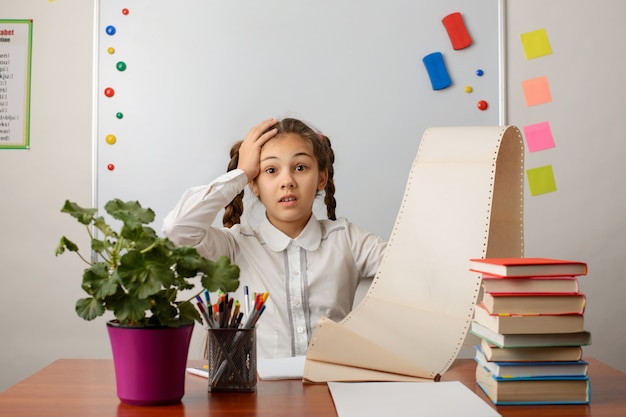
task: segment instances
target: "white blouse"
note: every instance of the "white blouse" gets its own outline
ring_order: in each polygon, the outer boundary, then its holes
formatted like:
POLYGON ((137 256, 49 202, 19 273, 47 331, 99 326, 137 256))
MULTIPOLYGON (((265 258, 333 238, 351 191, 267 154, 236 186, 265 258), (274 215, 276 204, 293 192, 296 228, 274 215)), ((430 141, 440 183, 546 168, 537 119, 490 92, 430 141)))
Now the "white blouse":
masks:
POLYGON ((247 175, 241 170, 233 170, 221 176, 207 186, 194 187, 187 190, 177 205, 164 219, 163 231, 175 244, 196 246, 200 254, 210 259, 226 254, 240 269, 240 286, 235 295, 244 309, 243 288, 246 284, 251 292, 269 292, 267 306, 257 325, 257 355, 263 359, 304 355, 313 329, 322 315, 338 322, 350 312, 359 280, 375 276, 386 244, 383 239, 361 229, 342 218, 335 220, 317 220, 313 215, 298 238, 292 239, 277 229, 265 218, 256 230, 247 225, 236 225, 231 228, 217 228, 211 226, 217 215, 247 185, 247 175))

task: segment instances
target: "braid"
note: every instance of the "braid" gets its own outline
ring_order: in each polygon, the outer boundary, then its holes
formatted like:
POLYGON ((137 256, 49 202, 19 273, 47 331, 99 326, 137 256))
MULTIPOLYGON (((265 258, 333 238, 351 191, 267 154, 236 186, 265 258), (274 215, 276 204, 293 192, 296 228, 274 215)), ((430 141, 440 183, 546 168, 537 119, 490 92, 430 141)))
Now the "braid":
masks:
POLYGON ((325 196, 324 201, 327 208, 327 217, 331 220, 336 220, 336 215, 335 211, 337 203, 334 194, 335 194, 334 173, 334 161, 335 159, 329 138, 321 134, 319 134, 320 139, 327 151, 328 161, 326 168, 328 172, 328 180, 325 189, 325 196))
MULTIPOLYGON (((223 225, 229 228, 236 224, 239 224, 244 210, 243 201, 244 191, 241 191, 225 208, 223 219, 223 225)), ((231 147, 230 154, 230 160, 227 169, 229 171, 236 169, 238 164, 239 150, 242 142, 238 141, 231 147)))

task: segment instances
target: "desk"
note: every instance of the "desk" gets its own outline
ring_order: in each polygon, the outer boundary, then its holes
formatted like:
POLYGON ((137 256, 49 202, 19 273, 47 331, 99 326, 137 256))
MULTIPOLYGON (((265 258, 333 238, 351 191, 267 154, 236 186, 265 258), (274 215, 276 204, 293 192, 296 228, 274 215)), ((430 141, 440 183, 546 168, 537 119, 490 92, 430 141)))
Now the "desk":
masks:
MULTIPOLYGON (((294 416, 337 416, 327 384, 305 385, 298 380, 276 381, 259 381, 257 392, 253 394, 235 393, 207 393, 207 379, 188 374, 186 381, 186 393, 181 404, 161 407, 136 407, 120 403, 116 396, 113 364, 111 360, 60 359, 19 383, 0 393, 0 416, 22 417, 27 416, 65 417, 70 416, 113 417, 158 416, 185 417, 220 415, 289 417, 294 416)), ((589 370, 592 392, 592 404, 588 406, 575 405, 565 406, 501 406, 496 408, 504 417, 531 416, 553 417, 560 416, 576 417, 581 416, 626 416, 626 374, 593 359, 586 358, 590 365, 589 370)), ((486 400, 474 381, 475 362, 470 359, 456 361, 441 380, 459 380, 486 400)), ((197 366, 202 362, 194 361, 190 365, 197 366)))

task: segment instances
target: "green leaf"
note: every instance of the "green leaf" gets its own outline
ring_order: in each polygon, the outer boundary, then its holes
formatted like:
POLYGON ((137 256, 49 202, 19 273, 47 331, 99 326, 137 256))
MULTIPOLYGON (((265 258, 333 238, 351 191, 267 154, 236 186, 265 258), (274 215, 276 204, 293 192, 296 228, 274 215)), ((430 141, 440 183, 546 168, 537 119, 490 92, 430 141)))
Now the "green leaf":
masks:
POLYGON ((105 204, 104 209, 114 218, 120 220, 124 223, 124 225, 132 229, 138 228, 145 224, 151 223, 155 219, 155 214, 153 210, 149 208, 142 208, 139 202, 133 201, 124 202, 119 199, 113 199, 105 204))
POLYGON ((98 209, 92 208, 83 208, 77 204, 68 200, 66 200, 61 212, 70 214, 71 216, 75 218, 81 223, 85 225, 89 225, 98 209))
POLYGON ((108 296, 115 294, 118 290, 119 286, 119 281, 117 280, 115 275, 109 275, 108 268, 108 264, 103 262, 99 262, 84 271, 82 288, 89 294, 98 299, 103 299, 108 296))
POLYGON ((102 302, 97 300, 92 297, 87 298, 79 299, 76 304, 75 309, 79 317, 89 321, 94 319, 104 314, 105 310, 102 302))
POLYGON ((95 238, 91 240, 91 249, 96 252, 100 254, 106 252, 107 247, 111 246, 106 244, 108 243, 106 242, 95 238))
POLYGON ((107 223, 104 218, 100 216, 94 219, 94 226, 106 236, 118 237, 117 236, 117 235, 107 223))
POLYGON ((132 234, 126 232, 125 238, 135 240, 135 248, 142 251, 155 245, 162 246, 165 240, 166 239, 159 238, 155 231, 149 227, 145 226, 140 229, 138 229, 132 234))
POLYGON ((170 303, 174 303, 176 300, 178 292, 176 288, 168 288, 163 291, 163 297, 170 303))
POLYGON ((220 256, 216 262, 212 263, 212 271, 206 271, 207 275, 203 276, 201 280, 203 286, 212 292, 221 289, 226 292, 234 292, 239 286, 239 280, 240 268, 235 264, 231 264, 229 258, 225 256, 220 256))
POLYGON ((79 249, 77 245, 68 239, 64 236, 62 236, 58 245, 55 251, 55 255, 57 256, 64 253, 66 249, 72 252, 78 252, 79 249))
POLYGON ((195 277, 198 273, 198 271, 211 271, 210 261, 200 255, 194 247, 188 246, 182 246, 175 249, 178 260, 176 264, 176 271, 179 276, 186 278, 195 277))
POLYGON ((121 280, 123 284, 131 294, 140 298, 147 298, 157 293, 164 287, 169 287, 174 281, 174 273, 166 263, 158 255, 150 254, 146 255, 137 250, 132 250, 121 256, 118 272, 121 280))
POLYGON ((142 321, 145 316, 145 312, 151 308, 151 302, 147 299, 139 299, 135 297, 125 294, 115 300, 110 307, 112 307, 115 317, 123 324, 134 324, 142 321))
POLYGON ((119 234, 122 238, 127 240, 131 242, 135 242, 140 241, 144 238, 145 233, 143 227, 139 226, 131 227, 130 225, 124 224, 121 229, 119 234))
POLYGON ((165 294, 165 290, 152 299, 152 306, 151 310, 154 318, 150 321, 156 324, 164 325, 168 326, 172 326, 175 321, 177 321, 178 311, 175 304, 170 303, 169 296, 165 294))
POLYGON ((183 321, 190 321, 194 320, 201 324, 204 323, 199 312, 193 305, 189 300, 179 303, 178 307, 180 314, 180 319, 183 321))

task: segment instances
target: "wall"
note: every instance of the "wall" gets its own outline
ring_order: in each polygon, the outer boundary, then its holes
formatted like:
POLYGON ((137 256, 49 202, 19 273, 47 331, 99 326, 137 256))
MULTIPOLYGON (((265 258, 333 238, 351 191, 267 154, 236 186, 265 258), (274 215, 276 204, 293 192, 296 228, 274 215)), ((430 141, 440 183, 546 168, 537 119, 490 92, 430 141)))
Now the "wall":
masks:
POLYGON ((584 1, 558 0, 517 0, 508 2, 507 18, 508 34, 507 74, 508 122, 520 127, 549 120, 555 144, 554 148, 526 153, 526 169, 552 164, 557 188, 556 192, 531 197, 527 186, 525 200, 525 256, 544 256, 587 261, 590 274, 580 280, 582 289, 587 295, 586 326, 592 333, 593 344, 584 349, 584 354, 593 356, 626 371, 626 335, 622 321, 626 311, 623 299, 626 289, 622 265, 626 243, 626 182, 626 170, 623 159, 626 148, 621 122, 624 116, 626 59, 623 53, 626 36, 619 28, 626 13, 626 2, 619 0, 584 1), (546 28, 553 53, 544 57, 525 60, 519 34, 546 28), (526 106, 521 86, 521 81, 542 76, 548 77, 553 102, 530 107, 526 106))
MULTIPOLYGON (((33 36, 31 95, 31 150, 0 150, 1 231, 0 272, 0 370, 0 390, 5 388, 61 357, 110 357, 109 343, 102 326, 80 320, 72 309, 81 292, 78 282, 83 266, 77 258, 66 256, 55 258, 54 251, 60 237, 67 233, 83 237, 83 231, 74 220, 58 212, 68 197, 89 206, 91 199, 92 85, 92 53, 93 3, 85 0, 0 0, 0 18, 34 19, 33 36)), ((78 245, 87 243, 77 239, 78 245)))
MULTIPOLYGON (((626 342, 620 321, 626 311, 619 297, 626 292, 620 266, 624 244, 624 181, 626 170, 620 160, 624 152, 623 137, 619 126, 626 91, 620 77, 625 73, 624 59, 617 51, 625 40, 618 28, 626 6, 621 0, 579 1, 574 8, 571 0, 509 0, 508 45, 509 76, 507 87, 509 98, 508 122, 522 126, 544 117, 552 122, 557 148, 526 156, 527 167, 550 163, 555 167, 558 192, 532 197, 526 194, 526 255, 531 256, 550 256, 583 259, 589 262, 590 274, 583 281, 583 289, 589 296, 588 327, 594 336, 594 344, 584 351, 626 372, 626 361, 623 357, 626 342), (553 89, 554 103, 530 110, 520 103, 519 81, 535 75, 549 75, 553 89), (519 34, 540 27, 547 28, 554 51, 554 55, 532 62, 520 61, 519 34)), ((0 265, 4 266, 0 279, 0 370, 0 391, 60 357, 110 357, 110 350, 103 324, 83 322, 73 311, 74 301, 82 295, 77 280, 84 266, 73 256, 54 257, 54 249, 61 235, 82 236, 82 229, 71 219, 58 212, 64 200, 70 198, 87 205, 92 199, 92 63, 93 3, 85 0, 0 0, 0 18, 34 18, 31 124, 31 150, 0 151, 1 235, 0 265)), ((76 239, 79 245, 86 245, 86 240, 76 239)))

